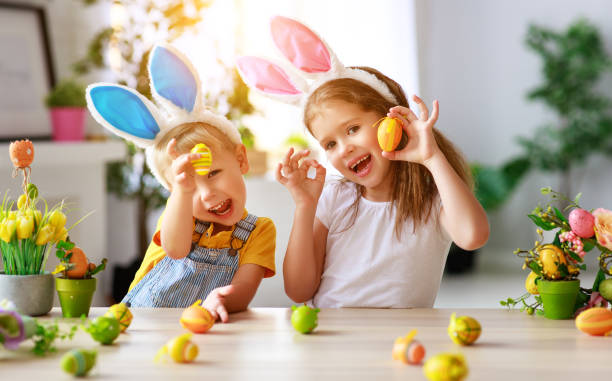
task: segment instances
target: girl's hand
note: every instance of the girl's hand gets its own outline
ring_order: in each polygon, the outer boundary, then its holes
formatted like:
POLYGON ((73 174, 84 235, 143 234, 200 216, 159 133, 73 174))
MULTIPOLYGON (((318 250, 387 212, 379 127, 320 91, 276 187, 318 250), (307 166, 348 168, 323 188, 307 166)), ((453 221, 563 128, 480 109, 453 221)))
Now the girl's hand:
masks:
POLYGON ((176 139, 172 138, 169 142, 166 149, 166 152, 172 160, 171 171, 172 190, 179 190, 185 193, 193 193, 196 188, 195 177, 196 173, 191 162, 192 161, 200 158, 201 154, 197 153, 188 153, 180 155, 176 152, 176 139))
POLYGON ((309 149, 294 153, 294 148, 290 148, 285 157, 282 163, 279 163, 276 173, 276 179, 288 189, 297 205, 303 205, 316 206, 324 185, 325 179, 326 169, 314 159, 305 159, 310 153, 309 149), (314 179, 308 178, 307 173, 310 168, 315 168, 316 173, 314 179))
POLYGON ((408 139, 407 145, 401 151, 382 152, 382 155, 389 160, 401 160, 424 164, 439 151, 438 147, 433 134, 433 128, 438 118, 439 112, 439 107, 437 99, 433 103, 433 111, 431 117, 425 103, 417 96, 413 94, 413 99, 418 105, 420 112, 419 118, 409 108, 401 106, 395 106, 389 110, 388 116, 394 118, 401 120, 403 129, 407 135, 408 139))
POLYGON ((225 296, 231 294, 234 290, 234 285, 227 285, 229 286, 220 287, 215 289, 210 292, 203 303, 203 307, 207 309, 215 320, 219 319, 224 323, 228 322, 229 319, 227 310, 224 304, 225 296))

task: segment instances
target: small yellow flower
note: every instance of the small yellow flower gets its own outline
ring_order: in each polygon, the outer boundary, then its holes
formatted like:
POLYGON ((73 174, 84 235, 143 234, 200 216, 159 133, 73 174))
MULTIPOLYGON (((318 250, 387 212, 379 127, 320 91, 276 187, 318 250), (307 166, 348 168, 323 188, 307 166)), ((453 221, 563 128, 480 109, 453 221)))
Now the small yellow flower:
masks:
POLYGON ((55 230, 51 225, 48 224, 44 226, 39 230, 35 243, 37 245, 44 245, 48 243, 54 236, 55 230))
POLYGON ((56 229, 55 231, 55 235, 53 239, 53 242, 56 242, 60 240, 64 240, 65 241, 68 235, 68 233, 67 229, 63 226, 59 229, 56 229))
POLYGON ((539 227, 536 231, 538 235, 542 235, 543 234, 543 230, 540 228, 539 227))
POLYGON ((17 229, 16 227, 18 239, 23 239, 30 238, 32 234, 34 227, 34 222, 32 217, 24 216, 20 216, 17 221, 17 229))

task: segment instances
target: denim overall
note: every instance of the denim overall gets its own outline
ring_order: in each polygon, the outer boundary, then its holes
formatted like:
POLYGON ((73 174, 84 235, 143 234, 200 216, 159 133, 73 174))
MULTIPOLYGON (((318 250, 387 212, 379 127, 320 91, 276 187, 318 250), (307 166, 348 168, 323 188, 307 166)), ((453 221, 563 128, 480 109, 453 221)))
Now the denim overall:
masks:
POLYGON ((189 306, 199 299, 204 300, 213 289, 230 284, 239 265, 239 250, 241 249, 255 227, 257 217, 249 213, 245 218, 239 221, 233 231, 229 248, 212 249, 198 245, 199 239, 209 227, 210 223, 196 220, 193 242, 190 253, 183 259, 173 259, 166 256, 158 263, 143 278, 123 299, 122 303, 129 303, 134 307, 176 307, 183 308, 189 306), (237 245, 234 243, 237 239, 241 243, 237 245))

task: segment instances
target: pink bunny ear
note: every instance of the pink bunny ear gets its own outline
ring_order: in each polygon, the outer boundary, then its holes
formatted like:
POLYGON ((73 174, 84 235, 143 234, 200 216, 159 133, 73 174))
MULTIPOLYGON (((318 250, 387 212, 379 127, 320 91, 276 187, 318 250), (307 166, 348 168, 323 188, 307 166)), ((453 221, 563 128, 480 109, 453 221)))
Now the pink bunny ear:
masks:
POLYGON ((248 85, 268 94, 283 95, 295 95, 303 93, 296 88, 282 68, 268 61, 261 58, 249 56, 244 56, 237 59, 237 64, 240 74, 248 85))
POLYGON ((302 24, 292 19, 280 16, 274 16, 271 21, 271 31, 273 39, 276 45, 282 53, 294 66, 307 73, 317 73, 326 72, 331 69, 331 63, 330 54, 324 42, 311 30, 302 24))

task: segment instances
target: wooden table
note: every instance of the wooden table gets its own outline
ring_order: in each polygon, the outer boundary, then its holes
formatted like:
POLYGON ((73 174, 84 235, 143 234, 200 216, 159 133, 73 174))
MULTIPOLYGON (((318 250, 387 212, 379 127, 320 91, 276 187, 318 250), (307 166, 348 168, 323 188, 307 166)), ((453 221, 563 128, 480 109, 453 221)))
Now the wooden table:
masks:
MULTIPOLYGON (((122 334, 112 346, 100 346, 81 330, 72 341, 58 342, 58 352, 39 359, 29 352, 31 345, 25 342, 14 352, 0 350, 0 373, 2 380, 36 379, 41 380, 70 379, 59 367, 60 356, 72 347, 97 348, 98 364, 89 376, 97 380, 143 379, 152 380, 312 380, 424 380, 422 366, 409 366, 391 359, 391 351, 394 340, 414 328, 418 329, 417 339, 423 343, 427 351, 426 358, 441 352, 462 352, 469 366, 469 380, 585 380, 603 380, 612 378, 612 337, 591 337, 577 330, 572 320, 556 321, 503 309, 457 309, 457 314, 473 316, 482 323, 483 333, 474 346, 460 347, 451 342, 446 331, 452 310, 436 309, 324 309, 319 314, 319 327, 307 336, 295 332, 290 323, 290 310, 282 308, 257 308, 231 315, 231 322, 226 324, 217 323, 207 334, 193 335, 200 352, 195 362, 190 364, 155 364, 153 359, 158 349, 170 338, 185 332, 178 323, 182 309, 133 309, 134 319, 126 334, 122 334)), ((40 320, 46 321, 60 317, 60 311, 55 307, 50 315, 40 320)), ((92 308, 90 318, 102 315, 106 308, 92 308)), ((61 326, 77 319, 60 320, 61 326)))

